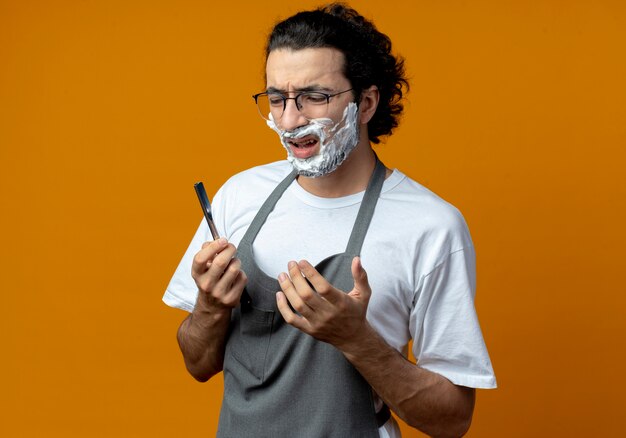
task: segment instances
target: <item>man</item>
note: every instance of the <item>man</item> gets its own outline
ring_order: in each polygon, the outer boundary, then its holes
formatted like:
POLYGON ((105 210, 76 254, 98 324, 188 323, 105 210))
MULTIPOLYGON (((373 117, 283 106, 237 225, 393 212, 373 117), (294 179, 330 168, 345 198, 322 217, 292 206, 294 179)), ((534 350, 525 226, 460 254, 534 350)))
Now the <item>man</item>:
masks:
POLYGON ((470 426, 476 389, 495 387, 495 379, 474 311, 474 250, 464 220, 457 210, 397 170, 386 169, 370 147, 397 126, 403 89, 407 87, 402 62, 391 54, 391 41, 355 11, 338 3, 312 11, 300 13, 274 26, 267 45, 266 91, 253 96, 261 113, 287 150, 288 160, 254 168, 232 177, 217 193, 213 203, 215 219, 222 238, 211 242, 206 224, 201 225, 166 291, 164 302, 191 312, 179 328, 178 339, 188 371, 201 382, 223 370, 225 390, 217 436, 232 437, 399 437, 399 428, 389 413, 389 408, 407 423, 432 436, 462 436, 470 426), (403 353, 411 338, 418 365, 408 362, 403 353))

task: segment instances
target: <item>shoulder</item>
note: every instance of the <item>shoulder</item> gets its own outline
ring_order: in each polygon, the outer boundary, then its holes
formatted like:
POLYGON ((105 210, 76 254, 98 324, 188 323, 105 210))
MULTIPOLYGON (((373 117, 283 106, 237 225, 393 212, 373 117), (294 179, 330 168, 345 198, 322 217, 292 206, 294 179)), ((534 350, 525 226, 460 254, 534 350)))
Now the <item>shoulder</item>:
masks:
POLYGON ((398 170, 395 170, 385 183, 381 197, 381 212, 390 220, 399 226, 403 224, 405 228, 414 233, 419 232, 423 237, 440 238, 447 236, 454 239, 458 248, 451 247, 450 250, 460 249, 471 242, 467 225, 463 216, 457 208, 433 192, 404 174, 398 170))
POLYGON ((417 285, 419 277, 425 275, 447 260, 453 253, 462 251, 469 257, 473 257, 473 243, 465 219, 458 209, 425 187, 395 169, 391 176, 386 180, 372 219, 367 238, 364 243, 364 249, 375 254, 377 258, 386 257, 403 266, 401 275, 407 279, 412 286, 417 285))

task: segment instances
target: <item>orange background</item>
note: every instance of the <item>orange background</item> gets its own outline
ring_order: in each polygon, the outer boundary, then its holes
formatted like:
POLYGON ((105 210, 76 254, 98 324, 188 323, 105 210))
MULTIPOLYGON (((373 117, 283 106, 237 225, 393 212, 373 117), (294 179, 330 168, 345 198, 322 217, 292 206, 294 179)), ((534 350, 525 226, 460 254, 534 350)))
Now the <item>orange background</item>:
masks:
MULTIPOLYGON (((1 251, 2 262, 0 435, 8 437, 120 437, 213 436, 221 397, 221 376, 202 386, 186 374, 175 340, 176 329, 185 314, 161 303, 162 292, 202 216, 191 183, 202 179, 212 194, 229 175, 253 165, 283 158, 282 149, 257 114, 250 96, 262 89, 264 36, 276 20, 320 2, 276 0, 265 2, 153 1, 0 1, 0 65, 1 251)), ((478 313, 501 388, 480 392, 470 437, 619 436, 623 430, 626 316, 623 278, 626 213, 625 149, 626 143, 626 10, 623 1, 406 1, 355 1, 351 4, 391 37, 396 51, 405 55, 412 88, 402 126, 378 151, 387 166, 399 168, 460 208, 469 223, 478 253, 478 313)))

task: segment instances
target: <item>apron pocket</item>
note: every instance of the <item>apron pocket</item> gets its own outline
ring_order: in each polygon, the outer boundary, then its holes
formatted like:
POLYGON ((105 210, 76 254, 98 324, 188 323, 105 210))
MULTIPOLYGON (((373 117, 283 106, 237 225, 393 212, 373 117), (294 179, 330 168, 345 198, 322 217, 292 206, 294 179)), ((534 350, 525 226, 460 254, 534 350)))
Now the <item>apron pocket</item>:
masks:
POLYGON ((227 355, 229 350, 235 360, 244 367, 255 377, 262 382, 264 378, 264 373, 267 354, 269 347, 275 311, 258 309, 249 305, 242 305, 235 313, 232 330, 227 346, 227 355))

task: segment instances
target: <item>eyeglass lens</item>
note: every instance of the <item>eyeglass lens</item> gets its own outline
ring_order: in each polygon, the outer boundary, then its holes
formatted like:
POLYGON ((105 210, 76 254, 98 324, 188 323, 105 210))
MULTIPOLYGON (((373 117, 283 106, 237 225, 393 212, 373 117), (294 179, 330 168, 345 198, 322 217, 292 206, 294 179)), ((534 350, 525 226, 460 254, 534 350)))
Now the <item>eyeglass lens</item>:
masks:
POLYGON ((286 107, 289 103, 289 100, 293 100, 298 110, 307 118, 317 118, 324 117, 327 113, 329 99, 327 94, 315 92, 303 92, 294 97, 286 97, 281 94, 275 93, 260 94, 256 100, 259 111, 262 117, 269 120, 270 113, 273 119, 277 120, 281 118, 286 107))

